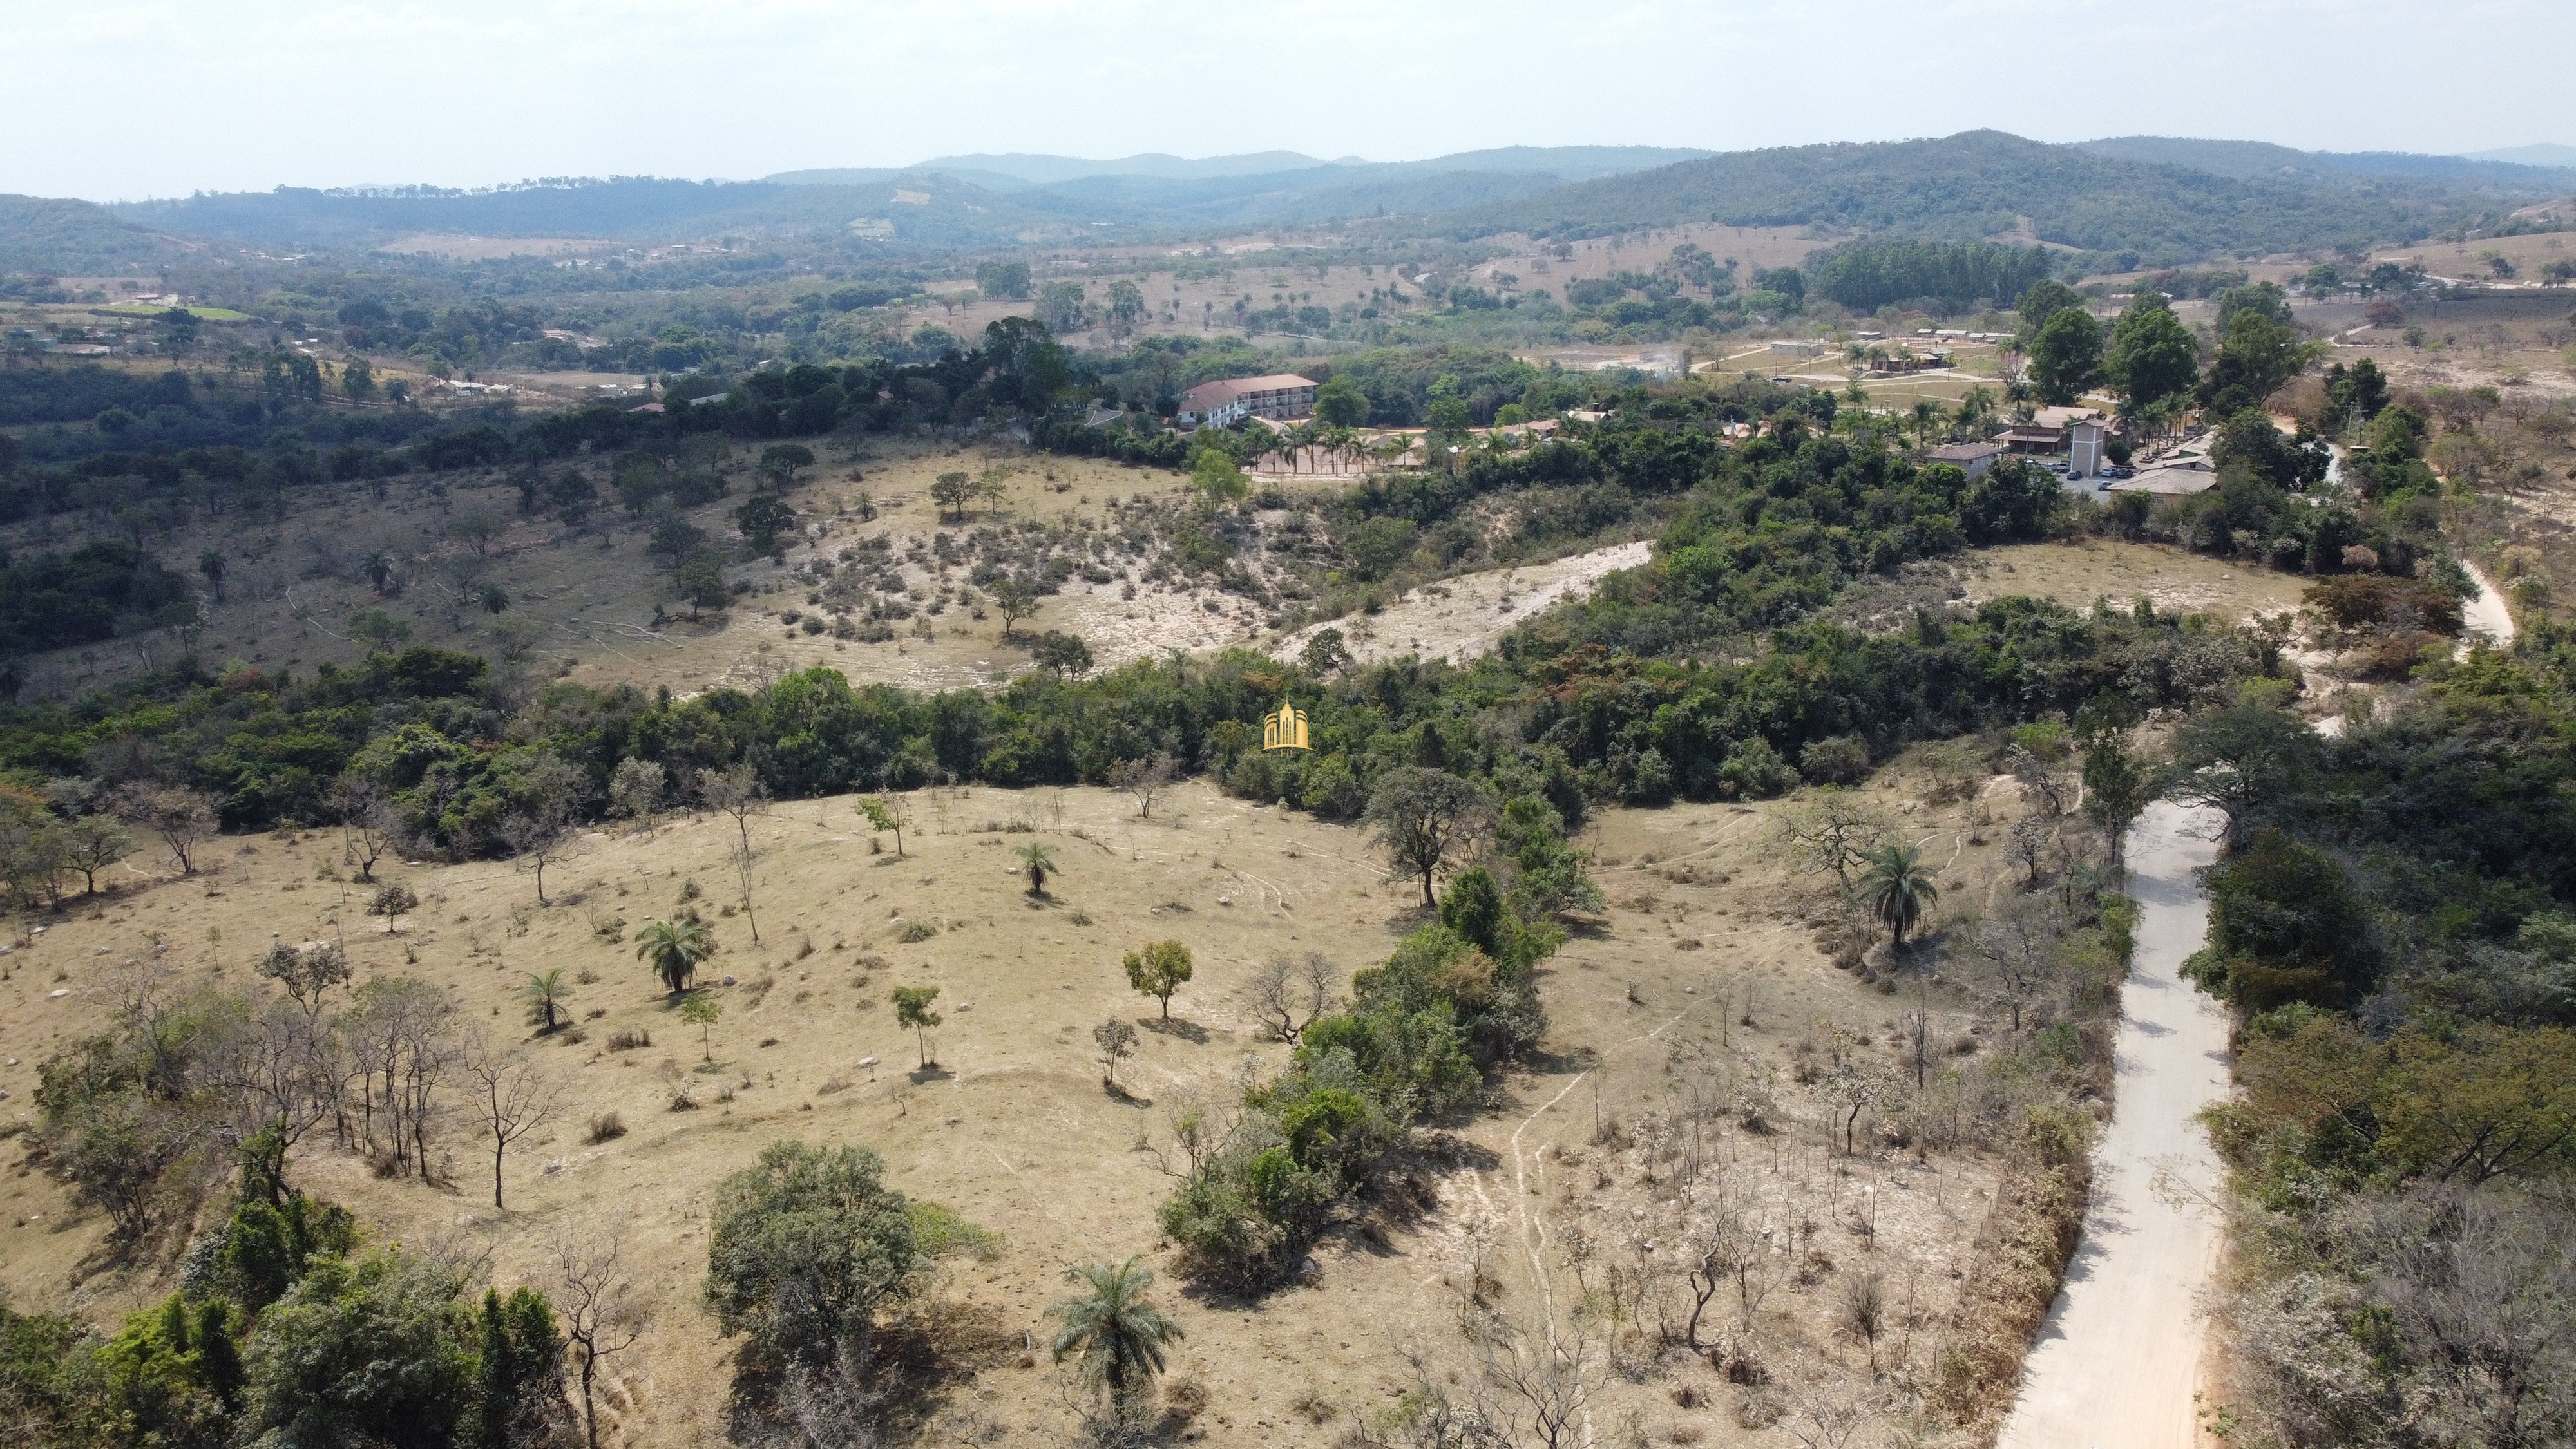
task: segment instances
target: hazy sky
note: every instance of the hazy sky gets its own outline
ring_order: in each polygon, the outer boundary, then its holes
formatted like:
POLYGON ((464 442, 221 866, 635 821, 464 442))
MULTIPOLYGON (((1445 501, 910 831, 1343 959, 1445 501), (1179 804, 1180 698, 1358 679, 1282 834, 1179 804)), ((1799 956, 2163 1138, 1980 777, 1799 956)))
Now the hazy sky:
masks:
POLYGON ((1206 155, 1274 148, 1395 160, 1505 144, 1642 143, 1722 148, 1935 135, 1988 126, 2053 141, 2135 132, 2253 138, 2318 149, 2476 150, 2539 141, 2576 142, 2565 68, 2576 49, 2576 4, 2566 0, 2120 0, 1818 0, 1814 2, 1275 0, 1245 5, 1104 0, 945 0, 936 4, 830 3, 826 0, 0 0, 0 71, 11 94, 0 191, 112 199, 279 186, 407 182, 473 186, 547 175, 643 174, 743 178, 799 167, 896 165, 964 151, 1206 155))

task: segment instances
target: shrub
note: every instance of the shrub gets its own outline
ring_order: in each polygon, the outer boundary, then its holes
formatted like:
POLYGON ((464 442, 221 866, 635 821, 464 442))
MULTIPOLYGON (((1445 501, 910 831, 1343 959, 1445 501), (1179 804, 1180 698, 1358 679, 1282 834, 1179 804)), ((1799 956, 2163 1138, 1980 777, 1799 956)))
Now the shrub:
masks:
POLYGON ((1823 784, 1846 785, 1857 783, 1866 776, 1871 764, 1870 752, 1866 741, 1856 732, 1815 741, 1806 746, 1799 758, 1800 773, 1806 780, 1823 784))
POLYGON ((867 1148, 779 1142, 763 1151, 757 1166, 729 1175, 718 1187, 711 1223, 706 1291, 724 1334, 746 1334, 745 1362, 767 1367, 828 1362, 843 1342, 864 1348, 877 1310, 912 1294, 921 1262, 905 1197, 881 1185, 882 1160, 867 1148))

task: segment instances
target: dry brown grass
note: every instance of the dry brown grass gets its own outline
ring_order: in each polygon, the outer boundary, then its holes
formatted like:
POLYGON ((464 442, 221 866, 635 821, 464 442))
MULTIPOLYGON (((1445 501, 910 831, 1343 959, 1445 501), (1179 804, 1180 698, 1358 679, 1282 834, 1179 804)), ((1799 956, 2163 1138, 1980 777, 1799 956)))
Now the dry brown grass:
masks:
MULTIPOLYGON (((723 949, 703 977, 726 1011, 713 1036, 718 1073, 695 1074, 698 1042, 624 943, 598 937, 582 908, 535 911, 516 935, 510 917, 534 892, 506 863, 388 868, 424 898, 399 936, 388 936, 317 869, 338 859, 337 840, 319 833, 227 839, 212 869, 185 883, 134 877, 0 961, 0 1088, 28 1104, 38 1063, 107 1019, 102 968, 162 944, 183 973, 240 987, 266 942, 345 935, 361 976, 411 972, 442 986, 487 1030, 515 1020, 514 987, 539 962, 595 971, 576 997, 592 1040, 529 1043, 569 1086, 560 1117, 509 1157, 509 1212, 478 1206, 470 1129, 452 1121, 432 1143, 446 1186, 376 1179, 362 1160, 308 1145, 292 1170, 303 1186, 351 1206, 375 1235, 412 1242, 455 1233, 490 1245, 497 1280, 542 1282, 543 1247, 559 1229, 621 1224, 656 1324, 611 1391, 622 1443, 715 1442, 732 1355, 698 1305, 706 1207, 714 1182, 779 1137, 866 1143, 886 1155, 892 1182, 1002 1234, 1009 1247, 992 1263, 951 1262, 938 1301, 993 1343, 1039 1334, 1066 1262, 1157 1250, 1152 1212, 1170 1185, 1139 1140, 1169 1145, 1161 1110, 1184 1089, 1222 1093, 1240 1061, 1281 1055, 1237 995, 1263 960, 1320 950, 1345 973, 1380 959, 1417 917, 1350 829, 1221 797, 1190 783, 1149 823, 1107 791, 1069 790, 1053 902, 1031 911, 988 819, 1038 813, 1034 803, 983 789, 917 799, 907 858, 870 854, 849 800, 785 802, 759 824, 762 943, 738 916, 715 921, 723 949), (1199 974, 1172 1002, 1184 1030, 1143 1032, 1119 1097, 1103 1091, 1088 1032, 1102 1017, 1153 1018, 1116 963, 1136 941, 1175 936, 1192 944, 1199 974), (921 1073, 884 997, 895 983, 940 986, 937 1072, 921 1073), (903 922, 937 916, 957 927, 904 945, 903 922), (672 1075, 693 1086, 697 1111, 669 1112, 672 1075), (657 1045, 610 1053, 607 1038, 657 1030, 657 1045)), ((1787 1044, 1827 1023, 1892 1048, 1889 1002, 1816 954, 1806 888, 1784 882, 1763 843, 1771 807, 1688 806, 1605 815, 1587 835, 1618 908, 1547 965, 1548 1054, 1394 1185, 1402 1188, 1317 1249, 1317 1281, 1250 1305, 1187 1291, 1167 1270, 1159 1296, 1189 1330, 1173 1370, 1204 1385, 1209 1438, 1326 1444, 1404 1383, 1396 1340, 1455 1348, 1460 1254, 1478 1240, 1489 1293, 1508 1311, 1583 1302, 1560 1253, 1569 1227, 1597 1235, 1667 1207, 1673 1150, 1643 1126, 1723 1058, 1765 1068, 1781 1083, 1759 1127, 1701 1121, 1703 1152, 1780 1163, 1830 1257, 1916 1264, 1917 1312, 1938 1316, 1994 1168, 1970 1150, 1838 1160, 1818 1136, 1814 1106, 1787 1086, 1787 1044), (1591 1145, 1598 1112, 1634 1127, 1625 1149, 1591 1145), (1338 1416, 1318 1425, 1293 1402, 1310 1390, 1338 1416), (1855 1216, 1872 1173, 1882 1186, 1874 1222, 1855 1216)), ((108 1272, 96 1257, 106 1229, 41 1174, 15 1177, 0 1228, 0 1280, 20 1307, 72 1308, 103 1324, 170 1291, 167 1262, 108 1272)), ((683 879, 722 880, 730 823, 685 820, 597 839, 569 887, 637 922, 671 911, 683 879)), ((1065 1400, 1042 1352, 1027 1370, 998 1362, 938 1384, 922 1408, 933 1439, 979 1414, 1011 1427, 1003 1442, 1054 1442, 1065 1400)), ((1857 1353, 1831 1336, 1831 1280, 1776 1294, 1766 1351, 1776 1372, 1857 1353)), ((1912 785, 1886 796, 1962 883, 1997 869, 1958 811, 1907 806, 1912 785)), ((1644 1377, 1607 1386, 1604 1401, 1670 1416, 1672 1387, 1732 1393, 1711 1370, 1631 1347, 1644 1377)), ((1946 1040, 1967 1018, 1936 998, 1946 1040)), ((1695 1415, 1721 1443, 1739 1432, 1695 1415)))

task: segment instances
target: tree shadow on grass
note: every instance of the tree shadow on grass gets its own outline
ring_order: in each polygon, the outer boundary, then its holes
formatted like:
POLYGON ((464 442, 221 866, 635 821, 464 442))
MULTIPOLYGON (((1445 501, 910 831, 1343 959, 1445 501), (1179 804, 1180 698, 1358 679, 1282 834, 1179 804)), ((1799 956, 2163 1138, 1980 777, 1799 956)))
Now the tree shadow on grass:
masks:
POLYGON ((1210 1039, 1210 1034, 1205 1027, 1185 1019, 1140 1018, 1137 1023, 1144 1030, 1186 1041, 1194 1045, 1205 1045, 1210 1039))
POLYGON ((952 1080, 954 1074, 940 1064, 934 1061, 924 1066, 917 1067, 904 1074, 916 1085, 924 1085, 932 1082, 952 1080))
MULTIPOLYGON (((887 1443, 913 1442, 961 1388, 983 1373, 1032 1361, 1032 1340, 1009 1323, 999 1306, 931 1298, 914 1302, 875 1331, 853 1392, 835 1392, 840 1386, 825 1384, 824 1407, 853 1409, 850 1422, 815 1426, 829 1431, 874 1428, 887 1443)), ((796 1432, 784 1373, 737 1371, 725 1411, 729 1443, 786 1444, 807 1442, 796 1432)))

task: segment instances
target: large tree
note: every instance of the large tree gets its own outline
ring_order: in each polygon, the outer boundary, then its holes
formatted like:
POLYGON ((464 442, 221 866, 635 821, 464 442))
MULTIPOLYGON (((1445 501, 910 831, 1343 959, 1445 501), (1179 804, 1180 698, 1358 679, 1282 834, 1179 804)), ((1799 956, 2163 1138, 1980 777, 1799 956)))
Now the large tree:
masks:
POLYGON ((2231 848, 2244 845, 2253 815, 2294 788, 2302 777, 2314 748, 2314 737, 2305 724, 2258 693, 2249 692, 2235 703, 2192 716, 2176 732, 2164 793, 2185 803, 2215 808, 2223 814, 2231 848))
POLYGON ((2198 382, 2198 343, 2160 295, 2144 290, 2112 327, 2104 369, 2105 376, 2124 401, 2124 411, 2135 416, 2168 399, 2188 393, 2198 382))
POLYGON ((810 1146, 790 1140, 764 1149, 756 1166, 734 1173, 720 1183, 710 1221, 706 1294, 724 1334, 747 1333, 746 1360, 762 1366, 829 1363, 843 1343, 864 1349, 877 1308, 911 1293, 919 1264, 905 1197, 881 1184, 882 1160, 867 1148, 810 1146))
POLYGON ((1434 879, 1436 872, 1458 855, 1493 815, 1490 798, 1480 785, 1440 770, 1406 765, 1385 772, 1373 787, 1362 818, 1375 829, 1375 843, 1387 850, 1396 876, 1419 877, 1425 907, 1435 906, 1434 879))
POLYGON ((2050 405, 2071 405, 2100 377, 2103 334, 2099 323, 2083 308, 2069 306, 2042 323, 2030 346, 2029 360, 2030 377, 2050 405))
POLYGON ((2267 398, 2308 366, 2320 349, 2299 339, 2293 330, 2262 307, 2248 305, 2236 311, 2226 324, 2219 353, 2200 385, 2200 400, 2212 413, 2224 415, 2263 406, 2267 398))

